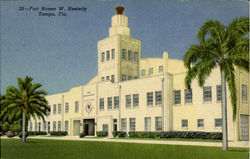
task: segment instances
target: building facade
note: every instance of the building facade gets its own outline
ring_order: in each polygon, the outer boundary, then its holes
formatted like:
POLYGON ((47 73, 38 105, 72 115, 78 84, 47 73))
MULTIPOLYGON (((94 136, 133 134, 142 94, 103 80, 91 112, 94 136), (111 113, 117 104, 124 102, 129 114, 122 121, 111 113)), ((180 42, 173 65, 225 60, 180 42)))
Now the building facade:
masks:
MULTIPOLYGON (((76 136, 83 132, 87 135, 92 136, 96 135, 96 131, 107 131, 110 137, 113 131, 194 131, 222 132, 221 91, 221 82, 219 69, 215 69, 207 80, 203 88, 198 86, 197 81, 193 81, 190 90, 186 89, 184 85, 186 70, 182 60, 168 59, 168 52, 163 52, 162 58, 141 58, 141 41, 130 37, 130 30, 128 26, 128 18, 122 13, 123 7, 117 7, 117 14, 112 17, 108 37, 98 42, 98 75, 89 81, 87 84, 72 88, 67 92, 60 93, 46 96, 51 110, 46 118, 46 122, 37 119, 29 122, 29 131, 68 131, 69 135, 76 136)), ((249 117, 250 113, 249 106, 249 74, 237 68, 235 70, 238 96, 237 115, 235 122, 232 118, 232 109, 230 101, 230 94, 227 88, 228 110, 228 120, 229 140, 249 140, 249 117)))

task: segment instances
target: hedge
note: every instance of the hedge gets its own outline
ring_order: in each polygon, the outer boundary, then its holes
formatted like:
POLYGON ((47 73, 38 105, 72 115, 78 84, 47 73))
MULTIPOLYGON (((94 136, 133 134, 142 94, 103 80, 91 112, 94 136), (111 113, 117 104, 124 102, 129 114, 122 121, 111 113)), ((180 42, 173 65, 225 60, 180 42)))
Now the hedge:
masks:
POLYGON ((84 132, 83 132, 81 133, 80 133, 79 137, 82 138, 85 136, 86 136, 84 132))
POLYGON ((160 132, 153 132, 137 131, 133 131, 129 132, 129 137, 138 138, 180 138, 197 139, 209 139, 222 140, 222 133, 220 132, 210 132, 192 131, 178 131, 160 132))
POLYGON ((126 137, 127 135, 128 134, 124 131, 114 131, 113 133, 112 131, 113 137, 118 137, 116 136, 121 137, 126 137))
MULTIPOLYGON (((22 138, 22 132, 20 132, 18 136, 20 137, 18 138, 22 138)), ((29 133, 27 132, 25 132, 25 137, 28 137, 29 133)))
POLYGON ((64 136, 68 135, 67 131, 51 131, 49 134, 53 136, 64 136))
POLYGON ((43 131, 30 131, 29 130, 28 135, 47 135, 47 132, 43 131))
POLYGON ((96 133, 98 137, 106 137, 108 134, 108 132, 106 131, 97 131, 96 133))

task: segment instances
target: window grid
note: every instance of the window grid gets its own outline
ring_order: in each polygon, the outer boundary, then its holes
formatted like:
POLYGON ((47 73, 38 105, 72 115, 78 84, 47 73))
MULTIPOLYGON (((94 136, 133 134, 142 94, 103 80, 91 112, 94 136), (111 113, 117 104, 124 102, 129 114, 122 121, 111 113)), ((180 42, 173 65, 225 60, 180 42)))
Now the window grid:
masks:
POLYGON ((156 91, 155 94, 155 105, 157 105, 162 104, 162 92, 160 91, 156 91))
POLYGON ((128 50, 128 60, 132 60, 132 51, 130 50, 128 50))
POLYGON ((145 117, 144 121, 145 119, 144 123, 145 121, 145 131, 151 131, 151 117, 145 117))
POLYGON ((222 118, 216 118, 215 121, 215 127, 222 127, 222 118))
POLYGON ((212 87, 210 86, 205 86, 207 87, 203 87, 203 102, 211 102, 212 100, 212 87))
POLYGON ((79 110, 79 102, 77 101, 75 101, 75 112, 76 114, 79 110))
POLYGON ((102 51, 101 58, 101 62, 104 62, 105 57, 105 53, 103 52, 102 51))
POLYGON ((152 106, 153 104, 153 92, 148 92, 147 95, 147 106, 152 106))
POLYGON ((184 119, 183 121, 182 119, 182 128, 188 128, 188 120, 184 119))
POLYGON ((135 131, 136 127, 135 129, 135 121, 136 123, 135 118, 130 118, 130 131, 135 131))
POLYGON ((56 121, 53 121, 53 131, 56 131, 56 121))
POLYGON ((104 110, 104 98, 100 98, 99 101, 99 108, 100 110, 104 110))
POLYGON ((131 108, 131 95, 126 95, 126 108, 131 108))
POLYGON ((114 82, 115 80, 115 75, 111 75, 111 82, 114 82))
POLYGON ((110 51, 106 51, 106 60, 109 61, 110 59, 110 51))
POLYGON ((61 121, 58 121, 58 131, 61 131, 61 121))
POLYGON ((243 84, 242 85, 242 102, 246 102, 247 100, 247 86, 243 84))
POLYGON ((155 117, 155 131, 162 131, 162 117, 155 117))
POLYGON ((192 89, 185 89, 185 104, 193 103, 192 102, 192 89))
POLYGON ((133 107, 138 107, 139 103, 139 94, 133 94, 133 107))
POLYGON ((119 108, 119 96, 115 96, 114 99, 114 106, 115 110, 117 108, 119 108))
POLYGON ((56 115, 56 104, 54 104, 53 107, 53 114, 56 115))
POLYGON ((65 131, 68 131, 68 121, 65 121, 65 131))
POLYGON ((134 61, 138 62, 138 52, 134 52, 134 61))
POLYGON ((126 60, 126 49, 122 49, 122 59, 125 60, 126 60))
POLYGON ((217 85, 216 88, 216 97, 217 101, 222 101, 222 86, 221 85, 217 85))
POLYGON ((61 104, 58 104, 58 114, 61 114, 61 104))
POLYGON ((65 103, 65 113, 69 113, 69 103, 65 103))
POLYGON ((112 58, 113 59, 115 59, 115 49, 113 49, 111 50, 112 58))
POLYGON ((174 90, 174 103, 175 105, 180 104, 181 104, 181 90, 174 90))
POLYGON ((203 128, 204 126, 204 119, 197 119, 197 127, 199 128, 203 128))
POLYGON ((127 127, 127 119, 126 118, 122 118, 121 121, 121 129, 122 131, 126 131, 127 127))
POLYGON ((108 106, 108 109, 112 109, 112 97, 108 97, 107 101, 108 103, 107 102, 108 106))

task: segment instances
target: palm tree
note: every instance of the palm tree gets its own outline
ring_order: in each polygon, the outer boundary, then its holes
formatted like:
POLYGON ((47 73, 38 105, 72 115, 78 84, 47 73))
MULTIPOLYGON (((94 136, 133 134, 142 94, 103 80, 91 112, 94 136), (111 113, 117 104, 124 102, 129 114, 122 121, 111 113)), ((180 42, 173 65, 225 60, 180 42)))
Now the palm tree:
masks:
POLYGON ((223 125, 222 129, 223 133, 223 150, 228 150, 227 135, 227 109, 226 86, 226 82, 229 89, 231 101, 233 112, 233 121, 236 117, 236 100, 237 102, 236 89, 235 76, 234 72, 236 67, 238 67, 248 72, 249 72, 249 41, 248 37, 249 29, 249 19, 245 17, 239 17, 241 18, 236 18, 227 26, 222 25, 219 21, 213 20, 207 20, 200 29, 197 36, 199 43, 198 45, 196 44, 190 46, 190 47, 184 56, 184 65, 188 70, 186 74, 185 81, 185 87, 190 88, 192 80, 196 78, 200 87, 204 86, 205 81, 207 77, 211 74, 212 70, 219 67, 221 75, 222 95, 222 103, 221 101, 222 111, 223 125))
POLYGON ((36 90, 43 86, 39 83, 32 84, 32 82, 33 78, 26 76, 23 81, 21 78, 17 78, 18 88, 16 88, 12 86, 7 87, 6 91, 5 100, 4 98, 0 103, 6 106, 2 109, 0 116, 3 116, 4 119, 12 120, 14 118, 18 119, 22 118, 22 142, 25 142, 25 129, 26 127, 25 122, 28 117, 29 120, 31 116, 35 119, 36 117, 40 119, 40 116, 44 121, 44 116, 46 116, 46 113, 49 109, 47 102, 44 96, 48 93, 47 92, 43 90, 36 90))

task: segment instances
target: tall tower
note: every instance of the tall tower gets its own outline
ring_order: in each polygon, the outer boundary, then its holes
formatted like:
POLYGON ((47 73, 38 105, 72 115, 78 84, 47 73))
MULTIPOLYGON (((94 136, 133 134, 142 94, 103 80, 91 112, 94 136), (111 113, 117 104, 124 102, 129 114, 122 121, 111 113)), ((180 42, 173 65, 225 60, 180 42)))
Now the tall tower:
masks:
POLYGON ((127 80, 131 80, 139 77, 139 67, 141 55, 141 41, 130 37, 130 30, 128 26, 128 17, 123 14, 124 7, 119 6, 114 9, 116 9, 116 15, 113 16, 111 20, 111 26, 109 29, 109 37, 102 40, 98 41, 98 80, 101 81, 109 80, 112 82, 118 82, 127 80))

